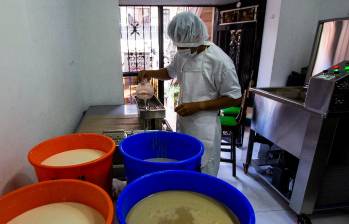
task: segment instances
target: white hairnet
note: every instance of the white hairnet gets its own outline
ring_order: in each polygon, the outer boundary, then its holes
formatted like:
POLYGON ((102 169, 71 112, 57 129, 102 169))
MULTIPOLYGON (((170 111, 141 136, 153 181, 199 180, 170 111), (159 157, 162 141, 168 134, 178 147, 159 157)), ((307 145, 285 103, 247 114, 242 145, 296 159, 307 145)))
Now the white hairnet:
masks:
POLYGON ((194 14, 190 12, 183 12, 176 15, 171 21, 168 26, 167 33, 173 42, 175 46, 180 47, 197 47, 204 44, 208 38, 208 34, 206 26, 200 18, 194 14))

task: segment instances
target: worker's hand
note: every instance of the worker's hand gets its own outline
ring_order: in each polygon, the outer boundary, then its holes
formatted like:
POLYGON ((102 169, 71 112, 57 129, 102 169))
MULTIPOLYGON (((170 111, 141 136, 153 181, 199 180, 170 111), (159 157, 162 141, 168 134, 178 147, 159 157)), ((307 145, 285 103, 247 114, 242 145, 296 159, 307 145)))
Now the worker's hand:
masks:
POLYGON ((138 82, 142 82, 144 80, 149 81, 151 79, 150 74, 145 70, 141 70, 143 71, 139 71, 138 74, 138 82))
POLYGON ((185 103, 180 105, 175 108, 175 112, 176 112, 181 116, 188 116, 198 112, 201 110, 200 103, 198 102, 195 102, 191 103, 185 103))

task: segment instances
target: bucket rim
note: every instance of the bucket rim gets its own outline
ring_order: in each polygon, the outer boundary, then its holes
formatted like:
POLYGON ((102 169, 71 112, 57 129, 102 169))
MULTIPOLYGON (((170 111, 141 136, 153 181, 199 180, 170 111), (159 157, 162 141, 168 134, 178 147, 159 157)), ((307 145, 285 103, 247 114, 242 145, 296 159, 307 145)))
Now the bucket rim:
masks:
MULTIPOLYGON (((255 214, 255 212, 252 205, 246 196, 240 191, 237 188, 223 180, 213 176, 204 173, 194 172, 196 171, 182 170, 164 170, 162 171, 158 171, 151 173, 147 174, 136 179, 126 186, 124 190, 122 191, 121 192, 118 198, 115 202, 116 217, 118 221, 122 220, 126 220, 127 216, 126 218, 122 213, 122 208, 118 205, 123 202, 122 201, 126 199, 127 196, 125 196, 128 192, 132 190, 134 185, 137 185, 145 179, 154 177, 159 176, 164 176, 173 174, 186 175, 199 176, 211 179, 211 180, 219 182, 224 186, 233 190, 241 197, 245 200, 247 207, 248 211, 251 215, 251 219, 249 223, 250 224, 255 224, 256 219, 255 214)), ((157 191, 159 192, 155 192, 155 193, 164 192, 162 191, 157 191)), ((137 203, 142 200, 141 198, 137 203)), ((193 190, 191 191, 195 192, 197 191, 193 190)), ((207 195, 206 196, 213 198, 212 197, 207 195)), ((150 196, 149 194, 145 197, 150 196)), ((132 206, 130 210, 129 211, 134 207, 132 206)))
POLYGON ((126 156, 136 161, 141 163, 150 165, 151 164, 155 164, 160 166, 165 165, 179 165, 188 163, 188 162, 196 159, 204 154, 204 144, 198 139, 190 135, 182 133, 166 131, 151 131, 147 132, 143 132, 132 135, 122 140, 119 145, 119 149, 120 153, 124 156, 126 156), (154 133, 167 133, 181 135, 192 139, 196 141, 200 144, 200 152, 195 155, 194 156, 187 159, 178 161, 170 162, 155 162, 143 160, 134 156, 131 155, 124 150, 123 147, 125 141, 129 141, 131 138, 136 137, 139 135, 149 134, 153 134, 154 133))
MULTIPOLYGON (((27 191, 31 189, 34 189, 40 186, 45 186, 54 184, 58 182, 59 183, 74 183, 84 185, 93 188, 103 195, 104 198, 106 199, 107 207, 112 209, 110 211, 114 211, 109 213, 105 219, 106 223, 111 223, 114 219, 115 213, 114 206, 113 202, 107 192, 97 185, 89 182, 80 180, 72 179, 59 179, 55 180, 49 180, 35 183, 31 184, 21 187, 2 196, 0 196, 0 201, 5 200, 14 196, 15 195, 20 194, 27 191)), ((76 201, 77 202, 79 203, 79 201, 76 201)))
MULTIPOLYGON (((47 139, 34 146, 28 153, 27 158, 30 163, 35 167, 38 167, 48 169, 60 170, 81 167, 89 166, 89 165, 102 162, 106 160, 107 158, 112 156, 116 149, 116 145, 114 141, 109 137, 105 135, 96 133, 71 133, 73 134, 68 134, 56 136, 52 138, 47 139), (102 137, 107 140, 112 144, 112 150, 109 150, 111 151, 105 153, 104 155, 97 159, 83 163, 72 165, 58 166, 54 166, 44 165, 35 161, 36 160, 32 158, 34 152, 33 151, 37 149, 37 148, 50 141, 57 140, 61 138, 64 138, 70 136, 95 136, 102 137)), ((73 150, 75 149, 70 149, 73 150)))

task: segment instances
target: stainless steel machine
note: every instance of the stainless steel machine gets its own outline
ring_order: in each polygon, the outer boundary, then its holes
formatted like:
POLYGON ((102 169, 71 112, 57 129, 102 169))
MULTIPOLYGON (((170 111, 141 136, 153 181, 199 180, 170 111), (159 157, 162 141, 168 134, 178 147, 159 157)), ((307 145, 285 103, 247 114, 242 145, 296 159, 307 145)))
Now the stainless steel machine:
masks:
POLYGON ((146 101, 136 98, 137 107, 139 112, 139 116, 141 124, 144 130, 162 130, 163 128, 164 122, 166 122, 165 117, 166 115, 165 108, 159 100, 154 96, 152 98, 146 101))
POLYGON ((250 165, 254 166, 257 171, 261 171, 262 163, 257 159, 252 161, 253 144, 257 138, 262 137, 276 145, 296 159, 298 164, 295 168, 294 177, 288 179, 287 193, 274 185, 272 177, 264 172, 258 172, 261 178, 285 199, 289 204, 290 208, 298 214, 311 214, 315 211, 349 206, 349 145, 346 134, 349 126, 349 61, 345 61, 321 72, 311 78, 307 87, 290 87, 250 89, 254 96, 254 110, 252 122, 247 157, 244 166, 246 173, 250 165))
MULTIPOLYGON (((173 131, 165 118, 165 108, 155 96, 145 105, 143 100, 137 99, 137 104, 127 105, 108 105, 92 106, 88 108, 81 120, 75 132, 96 133, 104 134, 111 137, 116 142, 117 146, 121 140, 130 135, 141 132, 155 130, 173 131)), ((113 176, 121 180, 125 179, 123 162, 122 158, 117 149, 114 156, 113 167, 113 176)))

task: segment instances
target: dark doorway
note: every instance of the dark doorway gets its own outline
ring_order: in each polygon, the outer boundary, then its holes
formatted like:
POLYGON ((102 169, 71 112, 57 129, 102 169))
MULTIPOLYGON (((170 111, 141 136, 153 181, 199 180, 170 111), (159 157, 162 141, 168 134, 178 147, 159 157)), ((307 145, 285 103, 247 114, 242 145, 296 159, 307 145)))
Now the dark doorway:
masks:
POLYGON ((246 89, 251 79, 254 87, 257 81, 259 63, 264 22, 266 4, 266 0, 254 0, 252 1, 242 1, 230 5, 220 6, 216 8, 215 26, 214 37, 214 42, 226 52, 231 57, 235 64, 240 84, 242 88, 242 92, 246 89))

